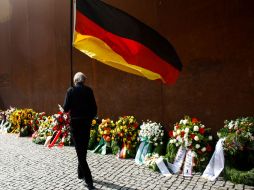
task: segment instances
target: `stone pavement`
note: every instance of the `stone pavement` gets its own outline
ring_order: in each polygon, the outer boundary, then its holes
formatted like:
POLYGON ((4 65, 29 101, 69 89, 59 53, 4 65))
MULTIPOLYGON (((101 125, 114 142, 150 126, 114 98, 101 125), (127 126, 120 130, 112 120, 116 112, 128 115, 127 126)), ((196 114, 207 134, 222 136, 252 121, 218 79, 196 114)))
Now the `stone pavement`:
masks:
MULTIPOLYGON (((82 180, 77 179, 76 169, 77 161, 74 147, 55 148, 49 149, 41 145, 37 145, 31 142, 31 138, 21 138, 16 135, 10 134, 0 134, 0 190, 85 190, 84 183, 82 180)), ((174 175, 171 177, 164 177, 159 173, 150 171, 147 167, 136 165, 133 159, 121 160, 117 159, 112 155, 100 155, 88 152, 88 160, 94 179, 96 188, 104 190, 109 189, 113 189, 132 190, 137 189, 141 190, 158 189, 188 189, 186 190, 197 189, 254 189, 254 187, 247 186, 240 184, 234 184, 230 182, 224 182, 221 178, 214 182, 210 182, 200 178, 200 174, 196 174, 190 178, 184 177, 180 175, 174 175)))

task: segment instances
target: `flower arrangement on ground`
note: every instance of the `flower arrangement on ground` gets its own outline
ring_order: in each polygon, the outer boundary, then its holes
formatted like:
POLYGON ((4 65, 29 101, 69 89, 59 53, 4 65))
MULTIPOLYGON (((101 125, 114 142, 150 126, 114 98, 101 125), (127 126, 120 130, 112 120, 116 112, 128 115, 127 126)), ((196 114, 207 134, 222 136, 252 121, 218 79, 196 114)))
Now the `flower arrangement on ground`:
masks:
POLYGON ((114 130, 113 129, 112 140, 112 148, 113 154, 116 154, 118 158, 131 158, 135 157, 136 150, 138 142, 137 139, 138 133, 138 129, 139 125, 134 116, 122 116, 124 117, 119 117, 118 121, 116 122, 116 126, 114 130))
POLYGON ((169 162, 173 163, 175 159, 177 153, 180 147, 188 151, 188 150, 192 151, 193 159, 193 168, 197 171, 203 171, 209 161, 211 155, 212 149, 212 142, 213 138, 210 132, 210 128, 206 128, 197 118, 192 118, 188 116, 186 116, 181 120, 174 125, 174 129, 170 131, 169 130, 169 135, 170 139, 168 140, 166 159, 167 158, 169 162))
POLYGON ((0 130, 4 132, 6 132, 10 131, 11 125, 10 118, 11 114, 17 109, 15 107, 11 107, 5 111, 1 111, 0 114, 0 130))
POLYGON ((113 120, 110 120, 109 118, 107 119, 102 119, 102 121, 98 127, 98 138, 101 138, 99 143, 97 147, 93 150, 93 152, 98 153, 105 154, 111 152, 112 152, 111 147, 111 140, 114 127, 115 129, 115 124, 113 120))
POLYGON ((98 144, 100 140, 100 138, 98 132, 99 125, 100 121, 98 117, 97 117, 93 119, 91 124, 90 137, 88 147, 89 150, 93 150, 98 144))
POLYGON ((31 126, 33 131, 37 131, 38 130, 41 123, 44 122, 47 117, 45 112, 40 112, 42 113, 37 113, 33 114, 32 118, 30 122, 31 126))
POLYGON ((26 136, 30 136, 34 132, 33 128, 31 124, 32 119, 33 121, 33 116, 37 113, 31 109, 16 109, 10 116, 9 120, 12 125, 11 126, 8 130, 8 132, 15 133, 19 133, 19 134, 21 137, 26 136))
POLYGON ((156 160, 159 159, 160 155, 157 153, 149 153, 147 154, 146 155, 144 161, 144 165, 153 170, 154 171, 159 171, 158 166, 157 168, 156 160))
POLYGON ((63 110, 63 109, 59 104, 59 107, 60 111, 56 114, 52 115, 53 122, 52 123, 53 137, 52 135, 53 140, 51 142, 48 146, 49 148, 53 147, 57 142, 58 146, 58 147, 62 147, 64 145, 71 145, 72 141, 71 143, 70 126, 70 118, 69 113, 65 113, 63 110))
POLYGON ((43 116, 41 120, 40 121, 39 125, 39 129, 33 133, 32 137, 32 141, 37 144, 44 144, 46 141, 47 137, 52 137, 53 135, 53 131, 52 126, 53 118, 50 116, 46 117, 48 116, 43 116))
POLYGON ((226 164, 224 176, 226 180, 230 180, 236 183, 243 183, 249 185, 254 185, 254 117, 246 117, 244 118, 238 118, 235 120, 225 120, 224 124, 225 124, 223 128, 219 130, 217 134, 219 138, 225 138, 223 146, 226 164))
POLYGON ((141 142, 135 158, 135 162, 138 164, 143 164, 146 154, 157 153, 160 155, 163 154, 163 149, 164 145, 163 141, 164 137, 164 130, 161 124, 159 123, 153 122, 148 120, 148 121, 142 123, 142 124, 140 127, 139 138, 141 142))

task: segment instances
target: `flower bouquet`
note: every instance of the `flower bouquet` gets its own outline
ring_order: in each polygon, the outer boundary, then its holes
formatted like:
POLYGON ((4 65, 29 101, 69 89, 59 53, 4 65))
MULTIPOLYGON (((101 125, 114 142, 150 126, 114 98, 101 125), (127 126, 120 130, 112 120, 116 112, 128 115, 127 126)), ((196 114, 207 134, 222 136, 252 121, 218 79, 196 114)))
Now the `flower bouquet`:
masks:
POLYGON ((156 160, 159 159, 160 155, 157 153, 150 153, 146 154, 146 155, 144 159, 144 165, 153 170, 154 171, 159 171, 158 167, 156 163, 156 160))
POLYGON ((33 118, 33 115, 37 114, 31 109, 16 109, 10 116, 9 120, 12 125, 11 126, 8 130, 8 132, 15 133, 19 133, 20 137, 28 136, 32 135, 33 131, 33 126, 32 128, 31 122, 33 118))
POLYGON ((225 158, 225 162, 226 164, 224 176, 226 180, 230 180, 236 183, 241 183, 249 185, 254 185, 254 117, 248 117, 244 118, 237 118, 239 119, 228 121, 227 119, 225 122, 224 128, 220 129, 217 134, 219 138, 225 138, 223 146, 225 158))
MULTIPOLYGON (((169 162, 176 164, 178 158, 178 165, 177 172, 179 172, 182 166, 182 164, 186 163, 185 156, 189 158, 188 162, 190 162, 191 166, 197 171, 203 171, 207 164, 210 158, 212 149, 212 136, 210 132, 210 128, 206 128, 197 118, 191 118, 188 116, 184 116, 186 117, 174 125, 174 130, 169 131, 170 138, 168 142, 167 149, 167 153, 165 157, 167 158, 169 162)), ((189 171, 192 171, 192 168, 189 168, 189 171)))
POLYGON ((125 116, 123 117, 119 117, 119 119, 116 123, 116 127, 113 131, 112 140, 112 148, 113 154, 116 154, 118 158, 131 158, 135 157, 136 149, 137 145, 138 127, 139 126, 134 116, 125 116))
POLYGON ((47 116, 43 116, 42 119, 39 120, 39 126, 38 130, 33 133, 32 137, 32 141, 37 144, 44 144, 46 141, 47 137, 52 137, 53 135, 53 131, 52 126, 53 118, 51 116, 45 117, 47 116))
POLYGON ((153 153, 158 153, 159 155, 163 153, 163 146, 164 130, 162 126, 158 123, 154 122, 148 120, 147 122, 143 122, 141 126, 140 127, 139 138, 141 142, 140 146, 139 147, 135 158, 135 162, 138 164, 143 164, 146 154, 153 153))
POLYGON ((99 143, 97 147, 92 151, 95 153, 100 153, 104 155, 107 153, 112 152, 111 147, 111 139, 113 130, 115 127, 115 123, 113 121, 108 118, 109 119, 102 119, 102 121, 98 128, 98 138, 101 138, 99 143))
POLYGON ((1 111, 0 114, 0 131, 7 132, 8 132, 12 129, 10 129, 12 124, 11 125, 10 118, 11 114, 17 109, 13 107, 11 107, 5 111, 1 111))
MULTIPOLYGON (((65 145, 71 145, 72 141, 71 143, 70 126, 70 118, 69 113, 65 113, 64 114, 63 109, 59 104, 59 107, 60 111, 52 116, 53 120, 52 125, 53 135, 49 145, 47 146, 50 148, 54 146, 56 144, 58 144, 58 147, 61 147, 65 145)), ((46 140, 46 144, 48 143, 46 140)))
POLYGON ((32 118, 30 122, 31 126, 33 130, 33 131, 37 131, 38 130, 41 123, 44 122, 47 117, 45 112, 40 112, 42 113, 37 113, 33 114, 32 118))
POLYGON ((100 140, 98 132, 98 129, 100 121, 98 118, 94 118, 92 121, 91 125, 90 136, 88 147, 89 150, 93 150, 98 144, 100 140))

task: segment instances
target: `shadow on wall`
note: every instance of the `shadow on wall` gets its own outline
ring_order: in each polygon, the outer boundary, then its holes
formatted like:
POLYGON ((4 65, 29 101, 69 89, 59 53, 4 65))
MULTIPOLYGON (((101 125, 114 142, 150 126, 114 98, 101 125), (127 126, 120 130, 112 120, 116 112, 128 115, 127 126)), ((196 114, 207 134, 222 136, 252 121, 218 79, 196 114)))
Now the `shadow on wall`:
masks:
POLYGON ((0 95, 0 110, 5 110, 4 102, 3 101, 0 95))

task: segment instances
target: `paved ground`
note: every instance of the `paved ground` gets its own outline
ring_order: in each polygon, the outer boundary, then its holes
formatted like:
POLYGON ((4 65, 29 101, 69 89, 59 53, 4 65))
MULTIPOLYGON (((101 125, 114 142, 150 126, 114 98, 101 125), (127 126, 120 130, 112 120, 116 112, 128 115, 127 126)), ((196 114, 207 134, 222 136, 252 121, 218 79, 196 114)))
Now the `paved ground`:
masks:
MULTIPOLYGON (((61 149, 57 148, 49 149, 43 146, 32 143, 30 138, 20 138, 12 134, 0 134, 0 190, 28 190, 32 189, 39 190, 81 190, 86 189, 82 180, 77 179, 76 170, 77 161, 74 147, 65 147, 61 149)), ((196 174, 191 178, 185 178, 182 176, 174 175, 168 178, 163 176, 159 173, 153 172, 143 166, 137 166, 133 159, 125 160, 118 160, 112 155, 100 155, 89 152, 88 155, 88 161, 91 168, 95 183, 95 187, 98 189, 127 189, 132 190, 137 189, 141 190, 158 189, 228 189, 254 189, 254 187, 246 186, 239 184, 236 185, 230 182, 224 182, 221 178, 215 182, 209 182, 201 178, 200 179, 200 174, 196 174)))

